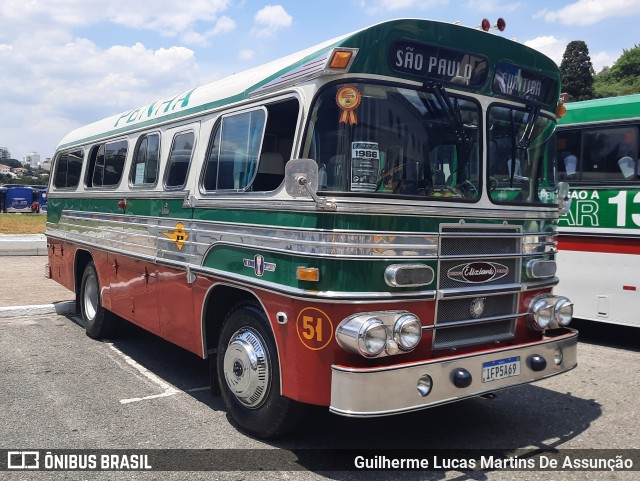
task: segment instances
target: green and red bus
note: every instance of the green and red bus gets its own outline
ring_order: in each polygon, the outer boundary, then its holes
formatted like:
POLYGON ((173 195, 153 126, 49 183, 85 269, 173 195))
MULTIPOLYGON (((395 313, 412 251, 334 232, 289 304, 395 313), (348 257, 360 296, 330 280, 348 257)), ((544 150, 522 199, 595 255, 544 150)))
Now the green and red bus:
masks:
POLYGON ((89 337, 110 337, 121 317, 210 361, 212 393, 221 394, 230 415, 246 431, 265 438, 285 431, 309 404, 325 406, 338 415, 365 417, 402 413, 469 398, 569 371, 576 366, 577 332, 571 328, 572 302, 554 293, 557 222, 565 198, 556 180, 553 139, 560 88, 559 69, 551 59, 521 44, 477 29, 428 20, 393 20, 362 29, 248 71, 116 115, 71 132, 61 142, 55 155, 48 195, 49 276, 74 292, 89 337))
POLYGON ((558 177, 571 185, 571 209, 559 221, 559 244, 558 267, 563 289, 570 294, 575 304, 575 317, 584 319, 640 327, 640 279, 638 275, 640 252, 640 169, 638 164, 640 117, 640 95, 624 96, 569 103, 565 104, 567 111, 557 127, 557 143, 558 177))

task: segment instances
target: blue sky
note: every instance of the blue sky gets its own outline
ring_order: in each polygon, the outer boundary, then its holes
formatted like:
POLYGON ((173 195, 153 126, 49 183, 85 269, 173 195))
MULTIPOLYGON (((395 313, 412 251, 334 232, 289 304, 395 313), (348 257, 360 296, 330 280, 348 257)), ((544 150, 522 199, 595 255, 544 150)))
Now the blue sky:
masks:
POLYGON ((476 27, 485 16, 493 22, 500 16, 506 20, 508 28, 501 35, 538 49, 559 63, 568 41, 583 40, 587 43, 596 71, 614 62, 624 50, 639 44, 640 0, 540 0, 534 1, 486 0, 272 0, 0 0, 0 146, 7 147, 14 158, 20 159, 30 151, 37 151, 43 158, 52 156, 58 141, 70 130, 96 120, 258 65, 363 27, 393 18, 428 18, 476 27))

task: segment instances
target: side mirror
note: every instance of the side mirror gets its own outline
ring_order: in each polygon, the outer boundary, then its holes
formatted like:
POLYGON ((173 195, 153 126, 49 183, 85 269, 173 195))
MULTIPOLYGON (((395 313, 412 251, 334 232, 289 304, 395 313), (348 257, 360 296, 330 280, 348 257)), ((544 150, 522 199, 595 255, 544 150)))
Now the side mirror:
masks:
POLYGON ((320 198, 316 195, 318 188, 318 166, 314 159, 292 159, 285 164, 285 190, 291 197, 311 197, 314 201, 319 209, 334 211, 337 210, 337 206, 334 202, 329 202, 324 198, 320 198))
POLYGON ((570 187, 567 182, 558 182, 558 204, 559 208, 562 213, 568 212, 570 209, 572 199, 569 196, 569 191, 570 187))
POLYGON ((289 160, 285 165, 285 189, 288 194, 293 197, 312 197, 311 192, 314 194, 318 191, 318 164, 312 159, 299 158, 289 160))

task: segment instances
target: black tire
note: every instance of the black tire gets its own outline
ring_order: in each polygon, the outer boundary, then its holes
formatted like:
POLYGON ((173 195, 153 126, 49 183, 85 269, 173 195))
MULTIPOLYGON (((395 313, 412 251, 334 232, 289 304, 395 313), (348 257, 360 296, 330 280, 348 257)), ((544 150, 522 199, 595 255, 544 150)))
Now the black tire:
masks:
POLYGON ((259 438, 273 438, 284 434, 294 427, 302 414, 304 405, 280 395, 280 371, 275 342, 271 333, 268 320, 260 307, 252 303, 245 302, 237 305, 229 314, 222 328, 216 358, 212 356, 211 369, 215 367, 222 397, 228 413, 241 429, 259 438))
POLYGON ((80 309, 82 318, 85 326, 86 334, 93 339, 99 339, 112 336, 116 331, 117 321, 114 315, 101 306, 100 286, 95 266, 93 262, 89 262, 85 268, 80 285, 80 309))

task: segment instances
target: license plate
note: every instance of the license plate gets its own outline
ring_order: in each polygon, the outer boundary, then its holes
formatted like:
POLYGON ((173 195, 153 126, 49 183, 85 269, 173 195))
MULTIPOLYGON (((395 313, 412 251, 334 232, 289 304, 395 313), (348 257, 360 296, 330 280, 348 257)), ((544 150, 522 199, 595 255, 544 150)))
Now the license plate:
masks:
POLYGON ((501 379, 520 375, 520 357, 510 357, 512 358, 507 358, 486 362, 482 364, 482 382, 489 382, 501 379))

